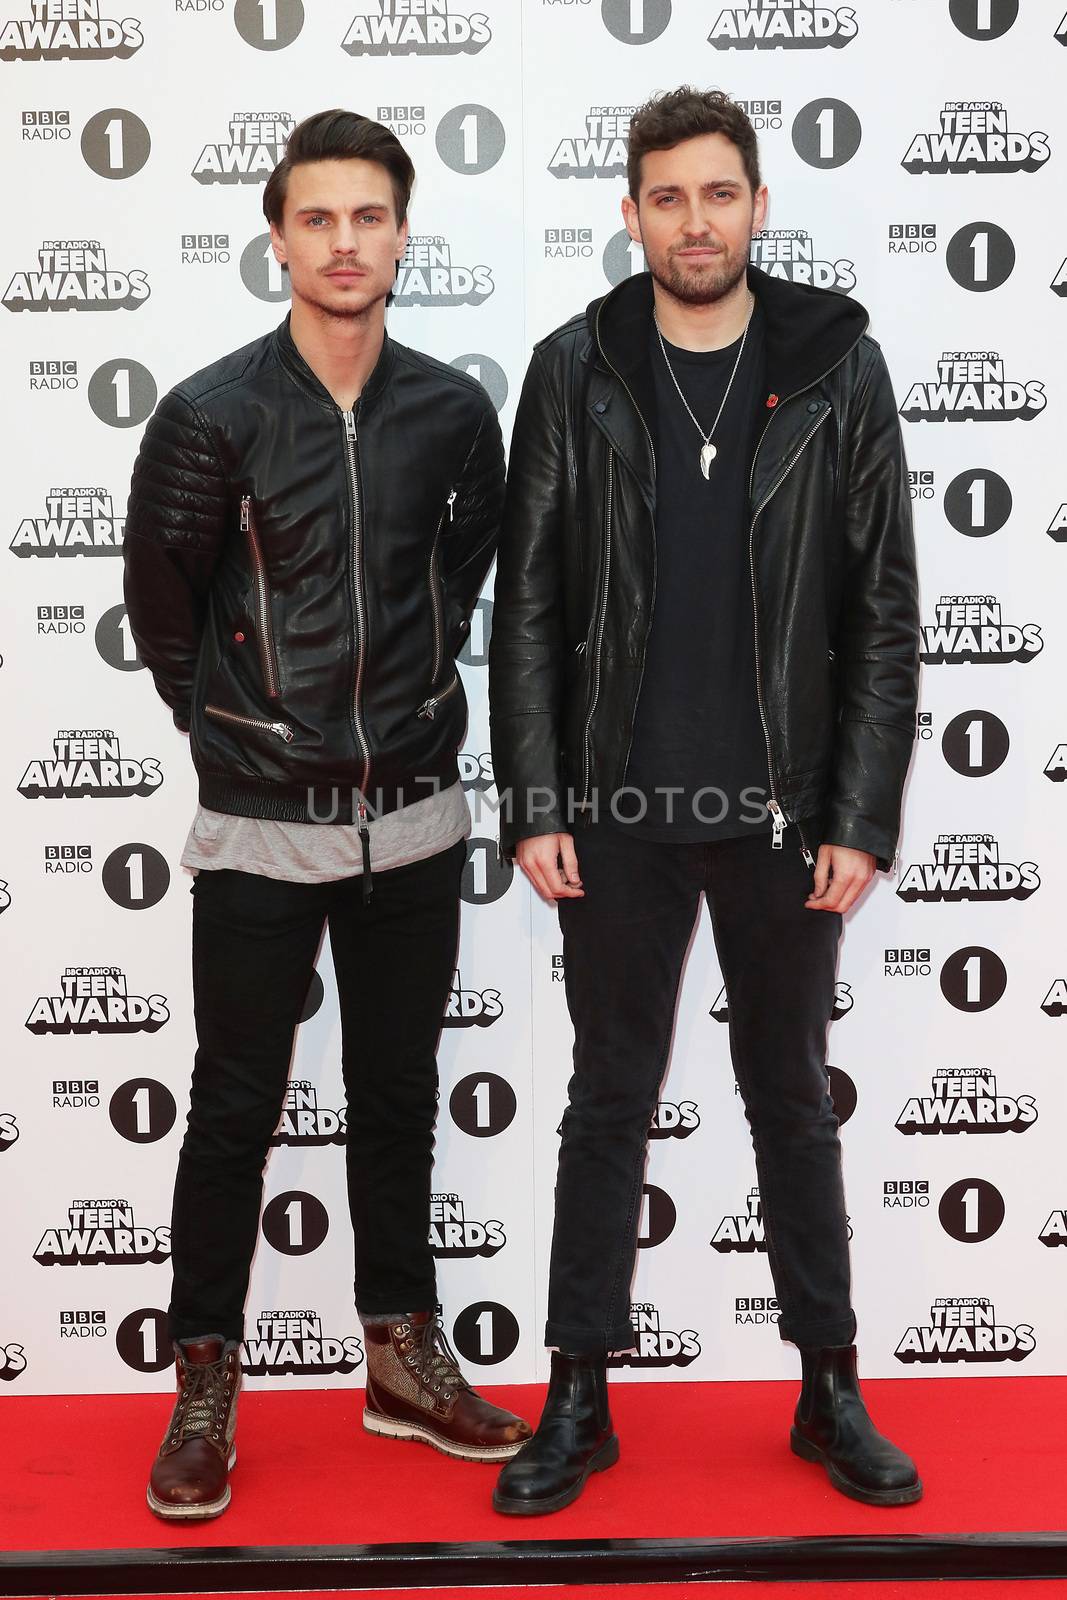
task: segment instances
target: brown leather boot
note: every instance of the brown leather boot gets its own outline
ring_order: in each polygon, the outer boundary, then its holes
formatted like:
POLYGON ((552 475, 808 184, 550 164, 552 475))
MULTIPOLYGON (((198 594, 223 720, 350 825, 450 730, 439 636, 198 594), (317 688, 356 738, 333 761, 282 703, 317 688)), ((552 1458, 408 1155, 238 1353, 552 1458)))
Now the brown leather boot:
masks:
POLYGON ((524 1420, 483 1400, 462 1376, 456 1358, 435 1315, 421 1311, 392 1324, 364 1324, 367 1359, 366 1402, 362 1421, 366 1430, 393 1438, 425 1442, 450 1456, 479 1461, 504 1461, 513 1456, 532 1432, 524 1420))
POLYGON ((153 1466, 147 1493, 148 1508, 163 1519, 208 1519, 220 1515, 230 1503, 228 1473, 236 1463, 234 1440, 238 1396, 241 1380, 239 1343, 215 1335, 180 1341, 175 1346, 178 1392, 170 1423, 153 1466))

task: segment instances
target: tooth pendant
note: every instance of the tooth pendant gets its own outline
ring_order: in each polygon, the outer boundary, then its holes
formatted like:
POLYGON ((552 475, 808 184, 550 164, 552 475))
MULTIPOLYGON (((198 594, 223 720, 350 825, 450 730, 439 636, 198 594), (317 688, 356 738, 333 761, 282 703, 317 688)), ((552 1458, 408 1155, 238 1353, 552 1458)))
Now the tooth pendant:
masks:
POLYGON ((700 453, 700 469, 706 481, 709 477, 710 467, 717 454, 717 447, 709 441, 702 446, 700 453))

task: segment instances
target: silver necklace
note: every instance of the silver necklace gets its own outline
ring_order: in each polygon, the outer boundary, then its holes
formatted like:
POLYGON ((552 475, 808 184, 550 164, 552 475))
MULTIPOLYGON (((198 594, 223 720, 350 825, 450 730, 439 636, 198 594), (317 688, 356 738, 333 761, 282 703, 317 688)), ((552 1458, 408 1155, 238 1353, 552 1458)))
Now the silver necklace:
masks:
POLYGON ((689 405, 668 357, 665 343, 654 308, 653 317, 665 365, 685 409, 702 439, 699 461, 701 471, 706 481, 709 477, 710 467, 718 452, 712 438, 719 422, 741 361, 755 304, 754 298, 744 328, 736 358, 719 408, 710 430, 705 433, 689 405))

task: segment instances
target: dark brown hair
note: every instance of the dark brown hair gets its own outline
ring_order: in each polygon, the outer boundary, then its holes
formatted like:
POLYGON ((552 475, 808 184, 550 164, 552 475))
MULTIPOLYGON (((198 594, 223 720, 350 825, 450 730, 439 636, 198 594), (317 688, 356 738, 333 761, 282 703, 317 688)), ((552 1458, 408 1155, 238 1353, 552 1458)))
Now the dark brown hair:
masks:
POLYGON ((290 172, 296 165, 326 160, 362 159, 380 164, 388 173, 392 184, 397 225, 404 221, 415 176, 414 167, 404 147, 389 129, 361 114, 340 109, 334 109, 315 114, 301 121, 289 136, 285 155, 269 176, 263 194, 263 212, 268 221, 280 228, 290 172))
POLYGON ((630 195, 636 202, 640 187, 642 159, 647 152, 670 149, 689 139, 708 134, 721 133, 739 149, 753 195, 761 185, 757 136, 745 111, 720 90, 701 91, 684 84, 677 89, 654 96, 639 107, 631 118, 628 145, 627 174, 630 195))

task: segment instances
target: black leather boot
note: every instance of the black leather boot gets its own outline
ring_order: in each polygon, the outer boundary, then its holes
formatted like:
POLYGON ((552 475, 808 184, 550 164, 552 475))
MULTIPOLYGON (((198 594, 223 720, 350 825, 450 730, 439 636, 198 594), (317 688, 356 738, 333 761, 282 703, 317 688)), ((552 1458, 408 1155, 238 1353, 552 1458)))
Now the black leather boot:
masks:
POLYGON ((492 1497, 495 1510, 510 1515, 540 1515, 561 1509, 578 1498, 590 1473, 612 1467, 619 1459, 619 1445, 608 1409, 606 1358, 552 1352, 551 1376, 543 1413, 536 1432, 502 1470, 492 1497))
POLYGON ((803 1379, 791 1434, 791 1447, 796 1456, 824 1465, 832 1484, 845 1495, 868 1504, 893 1506, 917 1502, 924 1492, 915 1465, 907 1455, 877 1431, 867 1411, 858 1384, 855 1346, 801 1351, 803 1379))

